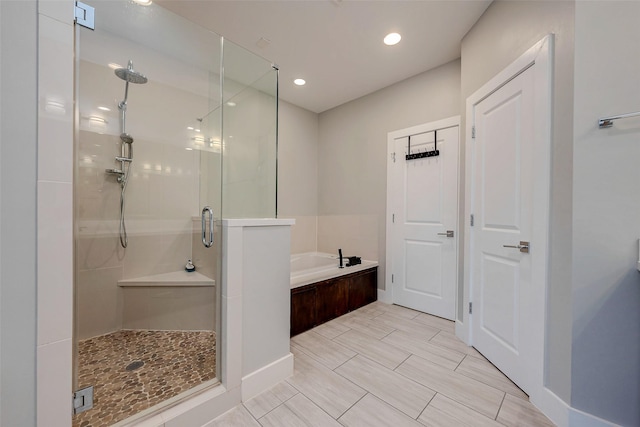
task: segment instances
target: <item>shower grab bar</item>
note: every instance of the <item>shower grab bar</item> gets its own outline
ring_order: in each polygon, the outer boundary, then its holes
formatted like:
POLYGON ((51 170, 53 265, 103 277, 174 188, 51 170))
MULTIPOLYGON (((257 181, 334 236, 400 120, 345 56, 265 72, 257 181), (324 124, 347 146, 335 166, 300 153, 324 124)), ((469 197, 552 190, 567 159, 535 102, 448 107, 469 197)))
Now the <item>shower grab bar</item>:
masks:
POLYGON ((608 128, 613 126, 613 122, 614 120, 640 116, 640 111, 636 112, 607 117, 599 119, 599 128, 608 128))
POLYGON ((213 226, 214 220, 214 216, 212 208, 208 206, 205 206, 202 211, 201 224, 202 222, 202 239, 203 245, 207 248, 213 247, 214 239, 214 230, 213 226), (206 238, 206 215, 207 211, 209 214, 209 239, 206 238))

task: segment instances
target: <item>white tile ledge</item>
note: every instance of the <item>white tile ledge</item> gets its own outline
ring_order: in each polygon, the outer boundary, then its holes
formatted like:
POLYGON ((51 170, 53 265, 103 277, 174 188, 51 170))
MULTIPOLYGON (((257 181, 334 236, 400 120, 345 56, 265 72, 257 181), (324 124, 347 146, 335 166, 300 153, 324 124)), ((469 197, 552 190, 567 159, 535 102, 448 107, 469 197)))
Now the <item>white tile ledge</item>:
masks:
POLYGON ((135 278, 119 280, 118 282, 118 286, 123 287, 167 287, 171 286, 178 287, 183 287, 187 286, 192 287, 211 287, 215 286, 215 280, 211 279, 196 271, 195 272, 177 271, 168 273, 146 276, 135 278))
POLYGON ((275 226, 286 226, 295 224, 295 219, 287 218, 249 218, 245 219, 222 219, 223 226, 230 227, 252 227, 275 226))

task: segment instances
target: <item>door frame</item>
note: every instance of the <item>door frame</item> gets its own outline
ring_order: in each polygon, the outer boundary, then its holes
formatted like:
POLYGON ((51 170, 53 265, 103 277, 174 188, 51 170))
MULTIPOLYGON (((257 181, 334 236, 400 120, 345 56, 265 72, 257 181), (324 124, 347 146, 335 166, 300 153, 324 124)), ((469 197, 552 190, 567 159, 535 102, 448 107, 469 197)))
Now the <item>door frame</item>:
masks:
MULTIPOLYGON (((392 276, 394 263, 393 262, 393 240, 391 237, 393 230, 393 225, 392 216, 397 200, 392 192, 390 168, 392 167, 394 151, 394 140, 416 134, 458 126, 458 163, 456 197, 457 202, 456 209, 456 224, 459 225, 460 211, 460 201, 461 181, 460 176, 462 167, 461 162, 460 137, 462 132, 461 125, 461 115, 451 117, 406 128, 394 131, 388 133, 387 142, 387 164, 386 175, 387 179, 386 204, 386 233, 385 238, 386 242, 385 277, 385 289, 384 293, 378 292, 379 299, 388 303, 394 303, 392 276)), ((458 289, 459 277, 459 269, 461 245, 461 233, 458 231, 454 237, 456 245, 455 274, 455 295, 456 313, 459 295, 458 289)))
POLYGON ((536 318, 533 322, 533 334, 528 338, 535 342, 534 366, 530 367, 534 372, 535 382, 531 391, 530 400, 539 407, 546 407, 544 391, 544 360, 545 356, 549 251, 551 161, 553 78, 553 51, 554 39, 553 34, 548 34, 469 97, 466 102, 465 145, 465 196, 464 283, 462 324, 456 323, 456 335, 469 345, 473 345, 473 337, 472 328, 473 316, 468 309, 473 289, 471 255, 474 248, 470 218, 474 211, 474 201, 473 197, 474 185, 475 146, 472 134, 474 122, 474 107, 514 78, 534 65, 534 135, 535 147, 533 161, 534 167, 533 206, 531 267, 532 271, 532 286, 537 290, 533 304, 541 308, 536 314, 536 318))

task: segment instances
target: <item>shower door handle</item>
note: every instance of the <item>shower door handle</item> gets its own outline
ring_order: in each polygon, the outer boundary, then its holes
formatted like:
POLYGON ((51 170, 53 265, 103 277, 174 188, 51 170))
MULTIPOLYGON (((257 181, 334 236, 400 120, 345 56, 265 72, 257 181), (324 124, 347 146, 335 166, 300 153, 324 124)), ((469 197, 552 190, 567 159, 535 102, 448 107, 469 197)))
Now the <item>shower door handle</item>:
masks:
POLYGON ((202 225, 202 242, 205 247, 209 248, 213 246, 214 240, 214 229, 213 225, 214 221, 214 216, 212 208, 208 206, 205 206, 202 211, 202 215, 201 219, 202 225), (208 211, 209 217, 209 237, 207 240, 206 233, 206 215, 208 211))

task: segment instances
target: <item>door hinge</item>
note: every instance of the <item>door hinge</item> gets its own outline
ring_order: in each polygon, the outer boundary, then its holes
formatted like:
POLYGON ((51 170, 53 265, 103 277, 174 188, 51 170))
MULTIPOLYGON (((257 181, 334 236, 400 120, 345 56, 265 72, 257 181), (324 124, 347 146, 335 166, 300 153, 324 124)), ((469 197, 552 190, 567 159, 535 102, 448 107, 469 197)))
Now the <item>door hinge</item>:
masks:
POLYGON ((74 20, 77 24, 90 29, 93 30, 95 29, 95 8, 79 1, 75 2, 74 16, 75 20, 74 20))
POLYGON ((391 280, 393 284, 394 282, 394 275, 393 273, 391 279, 393 280, 391 280))
POLYGON ((470 226, 472 226, 473 228, 474 224, 474 214, 471 214, 470 217, 470 226))
POLYGON ((93 395, 94 393, 93 386, 90 386, 79 390, 73 393, 72 399, 73 407, 73 413, 76 414, 92 409, 93 405, 93 395))
POLYGON ((472 302, 469 302, 469 314, 472 314, 472 302))
POLYGON ((474 140, 476 137, 476 130, 475 126, 476 125, 472 126, 471 135, 474 140))
POLYGON ((392 214, 392 223, 395 223, 395 214, 392 214))
POLYGON ((390 154, 392 155, 391 156, 394 163, 396 162, 396 153, 394 152, 390 154))

